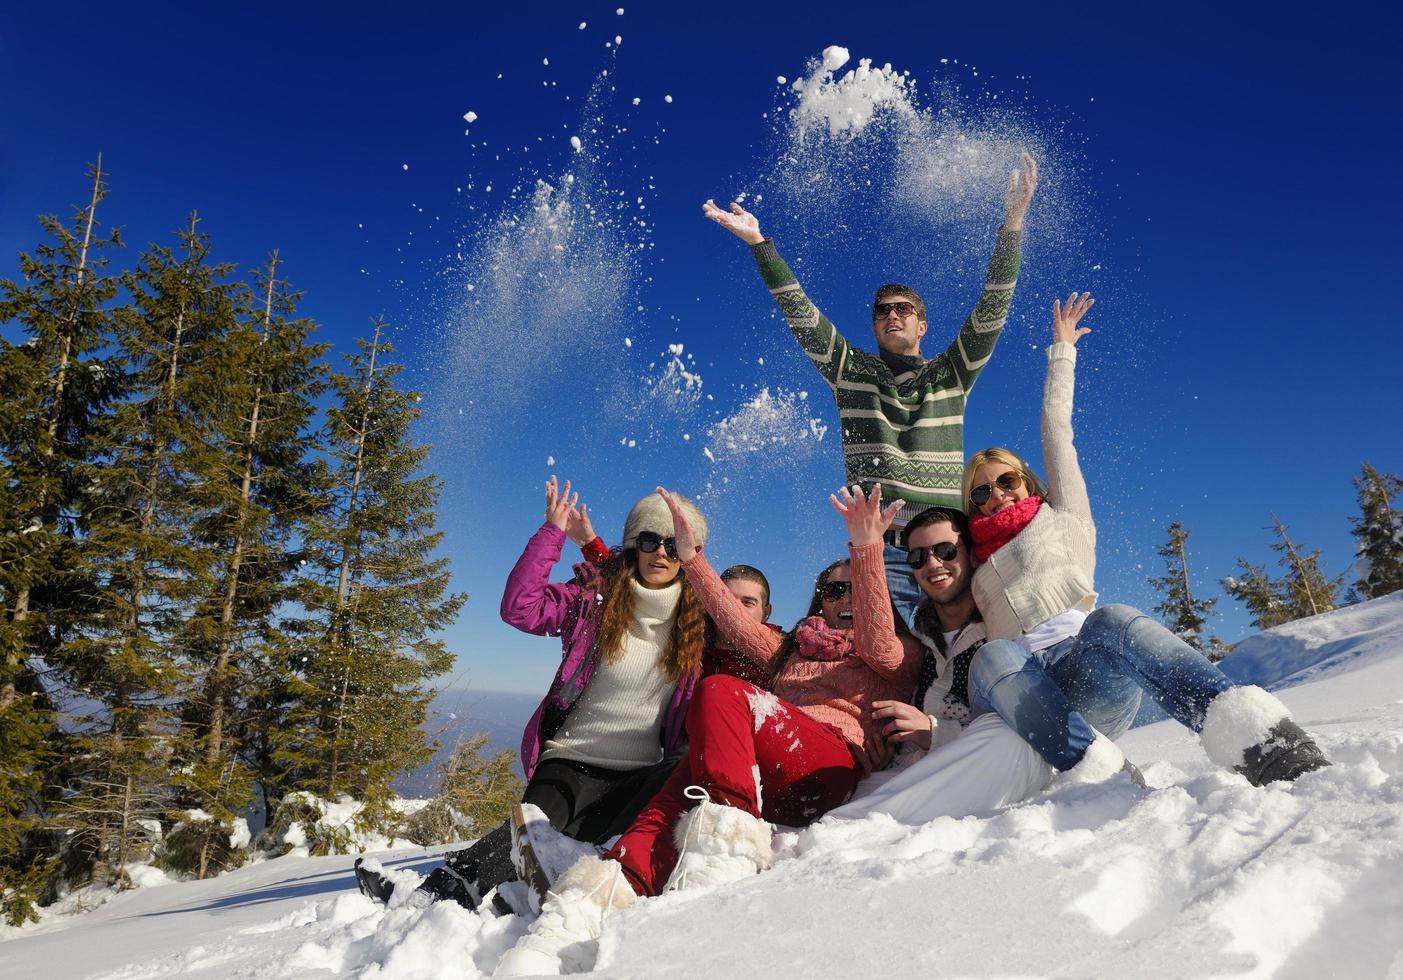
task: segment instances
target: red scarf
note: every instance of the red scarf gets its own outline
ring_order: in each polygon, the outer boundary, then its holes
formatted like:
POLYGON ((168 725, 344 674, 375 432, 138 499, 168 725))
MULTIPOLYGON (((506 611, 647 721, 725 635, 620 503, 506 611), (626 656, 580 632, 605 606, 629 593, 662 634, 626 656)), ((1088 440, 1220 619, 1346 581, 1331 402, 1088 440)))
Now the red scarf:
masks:
POLYGON ((798 653, 806 659, 824 661, 839 660, 851 653, 853 644, 852 631, 835 629, 827 625, 822 616, 814 615, 804 619, 796 626, 795 631, 798 653))
POLYGON ((970 519, 970 531, 974 544, 975 560, 982 563, 1025 528, 1035 516, 1041 506, 1042 498, 1038 496, 1029 496, 991 515, 977 515, 970 519))

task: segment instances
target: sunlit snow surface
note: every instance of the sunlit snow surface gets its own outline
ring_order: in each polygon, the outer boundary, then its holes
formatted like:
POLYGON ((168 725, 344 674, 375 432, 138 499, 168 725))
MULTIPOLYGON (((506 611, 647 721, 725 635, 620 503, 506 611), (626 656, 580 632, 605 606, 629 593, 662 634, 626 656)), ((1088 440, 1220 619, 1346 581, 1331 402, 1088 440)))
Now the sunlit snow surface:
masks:
MULTIPOLYGON (((772 871, 725 890, 679 894, 640 903, 607 924, 597 976, 886 976, 1386 977, 1403 974, 1403 619, 1403 595, 1321 616, 1253 639, 1246 652, 1258 661, 1275 649, 1306 673, 1311 648, 1334 665, 1324 676, 1279 692, 1336 763, 1291 785, 1257 789, 1209 764, 1193 735, 1170 721, 1131 731, 1120 743, 1143 770, 1151 789, 1142 792, 1124 781, 1060 791, 996 813, 905 828, 882 816, 847 824, 826 823, 781 839, 782 858, 772 871)), ((526 927, 519 917, 474 916, 447 902, 426 910, 382 909, 354 892, 347 858, 278 858, 209 881, 136 890, 84 916, 52 919, 0 945, 0 977, 291 977, 462 978, 486 974, 526 927)), ((421 853, 389 852, 378 856, 391 867, 423 874, 435 861, 421 853)))

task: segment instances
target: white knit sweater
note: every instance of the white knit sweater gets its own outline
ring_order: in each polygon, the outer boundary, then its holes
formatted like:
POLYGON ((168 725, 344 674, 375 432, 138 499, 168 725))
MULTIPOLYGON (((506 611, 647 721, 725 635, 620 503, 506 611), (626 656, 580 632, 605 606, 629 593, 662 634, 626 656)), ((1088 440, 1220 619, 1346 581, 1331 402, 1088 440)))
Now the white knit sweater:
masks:
POLYGON ((625 635, 622 654, 612 664, 601 660, 591 680, 554 737, 546 742, 540 759, 564 758, 612 769, 627 770, 654 764, 662 760, 661 729, 666 709, 676 685, 662 671, 662 661, 677 613, 683 583, 680 577, 664 589, 648 589, 630 577, 634 603, 633 618, 625 635))
POLYGON ((1045 620, 1071 609, 1090 611, 1094 608, 1095 532, 1086 486, 1078 464, 1071 424, 1077 348, 1070 343, 1058 342, 1049 347, 1041 426, 1045 469, 1050 492, 1030 523, 976 570, 970 589, 983 616, 989 640, 1015 639, 1045 620))

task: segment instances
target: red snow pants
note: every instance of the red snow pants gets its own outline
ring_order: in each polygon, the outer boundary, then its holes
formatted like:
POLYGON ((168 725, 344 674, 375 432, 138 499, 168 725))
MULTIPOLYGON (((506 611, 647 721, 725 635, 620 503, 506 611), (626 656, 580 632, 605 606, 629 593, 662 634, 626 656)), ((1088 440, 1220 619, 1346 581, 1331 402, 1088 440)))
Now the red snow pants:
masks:
POLYGON ((737 807, 773 823, 797 827, 809 824, 850 797, 863 774, 839 728, 813 720, 796 707, 731 675, 712 675, 700 681, 687 714, 688 754, 605 857, 618 860, 635 892, 648 897, 660 894, 679 856, 672 832, 682 814, 697 804, 683 794, 690 784, 705 788, 713 802, 737 807))

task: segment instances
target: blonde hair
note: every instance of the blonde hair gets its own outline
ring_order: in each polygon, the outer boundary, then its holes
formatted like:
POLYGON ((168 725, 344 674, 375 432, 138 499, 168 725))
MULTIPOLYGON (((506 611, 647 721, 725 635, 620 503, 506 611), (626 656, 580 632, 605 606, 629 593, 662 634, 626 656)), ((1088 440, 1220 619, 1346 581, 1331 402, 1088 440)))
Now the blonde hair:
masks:
POLYGON ((962 480, 962 501, 965 512, 972 517, 980 514, 980 510, 971 503, 970 494, 973 487, 976 473, 981 466, 987 463, 997 463, 1002 464, 1018 472, 1023 478, 1030 496, 1047 497, 1047 488, 1043 481, 1029 468, 1025 462, 1009 450, 1002 447, 991 447, 975 453, 966 463, 962 480))

